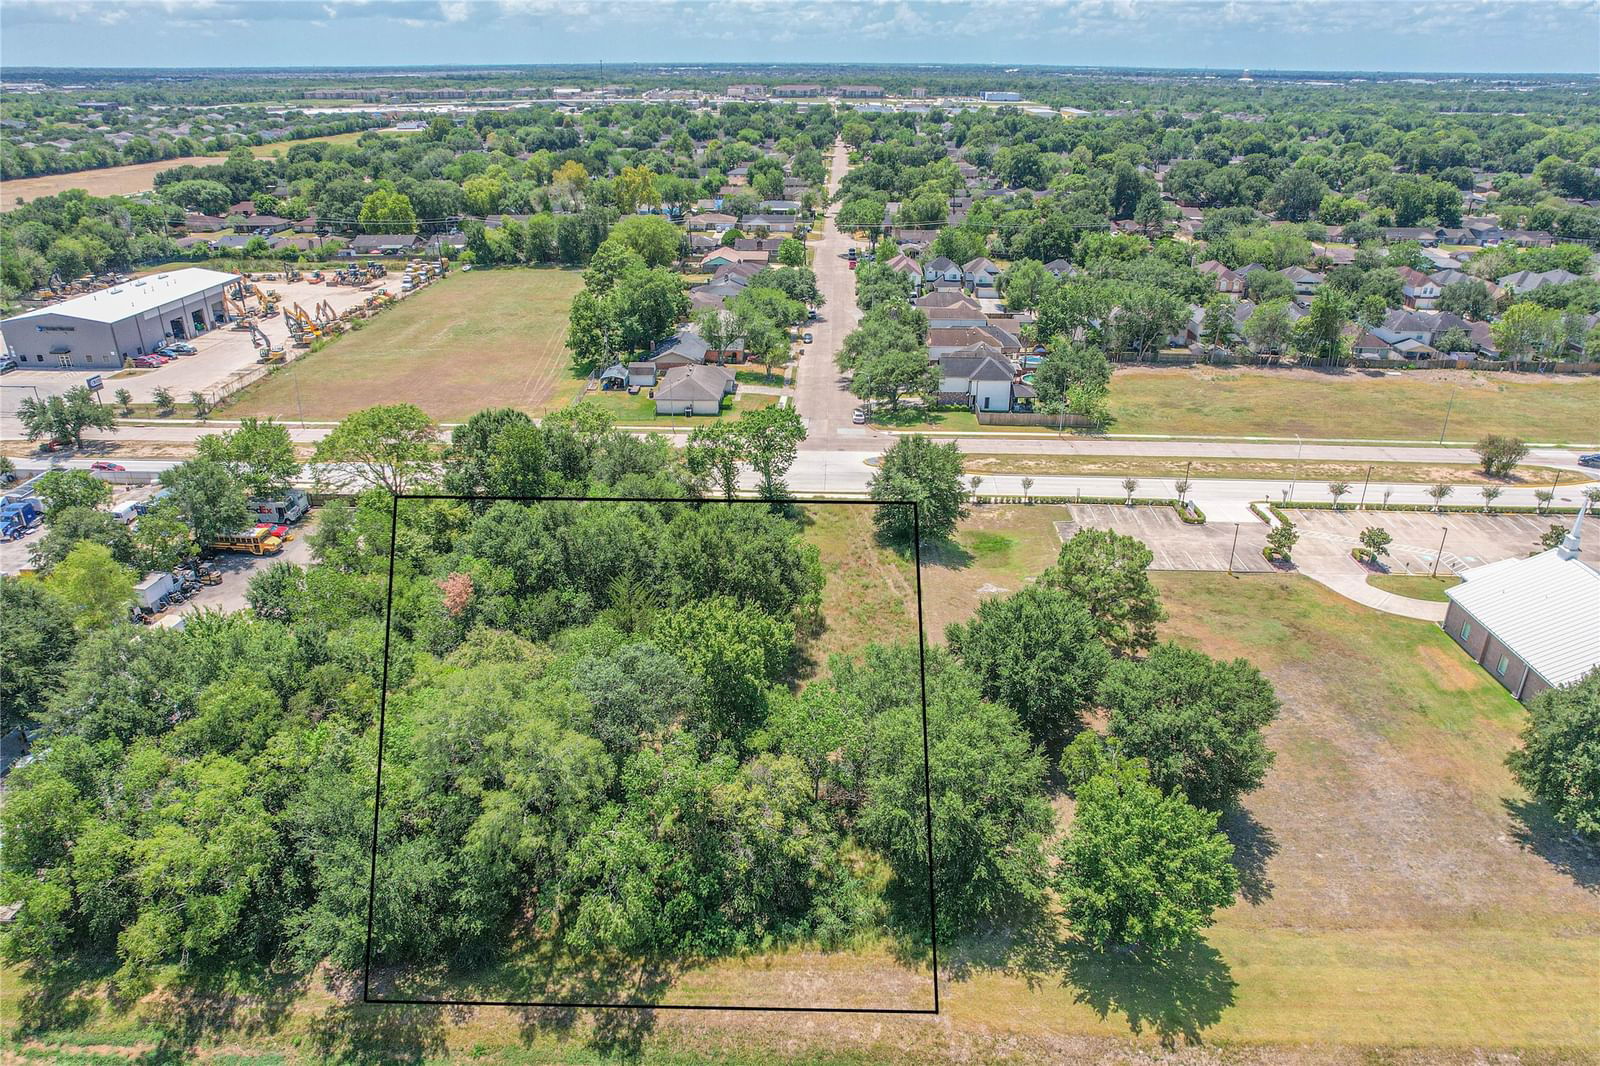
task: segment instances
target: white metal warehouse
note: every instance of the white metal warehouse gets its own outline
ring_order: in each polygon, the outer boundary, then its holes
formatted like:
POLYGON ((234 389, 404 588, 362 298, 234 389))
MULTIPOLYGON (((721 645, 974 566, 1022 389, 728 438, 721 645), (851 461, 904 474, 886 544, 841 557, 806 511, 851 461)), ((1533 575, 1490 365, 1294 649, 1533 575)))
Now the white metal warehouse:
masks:
POLYGON ((186 339, 227 324, 222 294, 239 279, 239 275, 201 268, 186 268, 139 279, 8 318, 0 326, 8 353, 27 369, 117 369, 131 356, 147 353, 172 340, 186 339))

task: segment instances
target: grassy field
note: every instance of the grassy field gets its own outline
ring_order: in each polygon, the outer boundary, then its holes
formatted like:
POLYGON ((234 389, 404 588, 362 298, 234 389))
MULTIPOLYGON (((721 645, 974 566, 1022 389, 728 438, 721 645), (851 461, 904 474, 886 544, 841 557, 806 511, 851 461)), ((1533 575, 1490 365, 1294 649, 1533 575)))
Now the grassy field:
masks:
POLYGON ((414 402, 437 420, 457 421, 488 406, 508 405, 539 414, 567 404, 583 384, 571 371, 564 345, 567 306, 582 284, 579 273, 556 270, 515 269, 453 273, 315 354, 305 356, 241 392, 217 413, 220 418, 256 415, 295 416, 301 409, 307 419, 335 419, 376 403, 414 402))
POLYGON ((1592 480, 1580 472, 1536 466, 1520 466, 1512 479, 1487 478, 1476 465, 1460 464, 1386 462, 1373 464, 1308 459, 1297 464, 1292 460, 1204 458, 1191 460, 1175 457, 1068 455, 974 455, 966 456, 963 467, 970 474, 1129 476, 1140 478, 1172 479, 1182 477, 1187 467, 1190 478, 1287 479, 1297 476, 1303 482, 1347 481, 1358 491, 1370 468, 1372 483, 1518 484, 1543 485, 1585 483, 1592 480))
MULTIPOLYGON (((511 1064, 596 1062, 620 1056, 644 1063, 1113 1063, 1160 1060, 1162 1042, 1208 1044, 1180 1061, 1243 1064, 1592 1063, 1600 1014, 1594 945, 1600 933, 1600 857, 1556 831, 1518 789, 1503 766, 1525 712, 1435 626, 1366 610, 1299 576, 1155 575, 1169 616, 1163 635, 1222 657, 1246 656, 1271 679, 1284 706, 1268 735, 1277 760, 1264 785, 1223 823, 1237 846, 1243 893, 1199 944, 1157 966, 1079 954, 1069 943, 945 945, 941 1018, 650 1012, 615 1015, 361 1006, 358 989, 325 973, 228 987, 239 994, 222 999, 159 994, 117 1009, 95 988, 0 979, 0 1012, 20 1040, 7 1049, 16 1061, 108 1062, 181 1060, 195 1046, 204 1062, 429 1061, 469 1058, 511 1064)), ((903 634, 915 621, 915 572, 905 559, 872 544, 869 508, 808 508, 808 536, 819 545, 829 577, 819 653, 903 634)), ((1055 558, 1057 507, 979 507, 948 547, 925 553, 922 580, 930 637, 970 612, 978 597, 1018 588, 1055 558)), ((849 954, 723 962, 685 975, 672 991, 680 1002, 722 993, 810 995, 836 984, 848 994, 885 959, 874 948, 849 954)))
MULTIPOLYGON (((707 416, 664 416, 656 414, 654 401, 644 388, 632 395, 620 390, 587 392, 583 402, 592 404, 610 412, 621 425, 647 425, 660 429, 677 428, 687 430, 705 422, 707 416)), ((771 405, 778 400, 778 396, 759 394, 737 393, 723 398, 721 414, 752 410, 771 405)))
POLYGON ((1371 376, 1364 373, 1203 368, 1118 370, 1113 379, 1109 397, 1114 433, 1235 436, 1239 435, 1422 440, 1438 440, 1449 408, 1448 440, 1472 440, 1491 432, 1515 434, 1532 441, 1590 443, 1600 440, 1600 422, 1593 413, 1600 407, 1600 377, 1542 379, 1520 374, 1415 373, 1371 376))
POLYGON ((1449 602, 1444 590, 1460 583, 1460 577, 1434 577, 1422 575, 1388 574, 1371 574, 1366 577, 1367 584, 1392 594, 1432 602, 1449 602))
POLYGON ((152 189, 157 172, 185 165, 205 166, 218 164, 224 161, 222 156, 195 156, 177 158, 156 162, 7 180, 0 201, 0 212, 14 209, 20 202, 58 194, 69 189, 80 188, 95 196, 130 195, 152 189))
POLYGON ((414 136, 413 132, 391 131, 354 131, 317 137, 278 141, 258 146, 251 146, 252 155, 257 159, 270 158, 275 155, 287 155, 289 149, 298 144, 318 143, 335 144, 355 144, 365 132, 380 132, 387 136, 414 136))

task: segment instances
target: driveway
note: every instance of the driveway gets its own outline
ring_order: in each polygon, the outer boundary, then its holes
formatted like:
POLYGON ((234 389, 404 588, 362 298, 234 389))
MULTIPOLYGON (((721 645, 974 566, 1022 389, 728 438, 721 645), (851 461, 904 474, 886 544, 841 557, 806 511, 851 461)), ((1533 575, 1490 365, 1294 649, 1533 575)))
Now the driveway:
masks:
POLYGON ((1069 505, 1071 520, 1055 522, 1056 532, 1063 542, 1083 528, 1108 529, 1140 539, 1154 554, 1151 570, 1234 572, 1267 572, 1272 570, 1260 553, 1265 544, 1266 525, 1252 518, 1249 522, 1192 524, 1183 522, 1170 506, 1069 505))

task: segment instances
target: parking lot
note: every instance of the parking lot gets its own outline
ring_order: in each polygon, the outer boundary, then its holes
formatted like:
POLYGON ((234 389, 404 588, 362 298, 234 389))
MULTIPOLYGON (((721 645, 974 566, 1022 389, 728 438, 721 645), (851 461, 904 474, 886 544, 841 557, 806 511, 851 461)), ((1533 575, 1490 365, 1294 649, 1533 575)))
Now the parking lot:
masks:
POLYGON ((1271 569, 1260 552, 1265 545, 1266 527, 1262 522, 1189 524, 1182 521, 1170 506, 1070 505, 1072 520, 1055 522, 1056 532, 1064 542, 1082 528, 1108 529, 1137 538, 1149 546, 1154 556, 1151 568, 1155 570, 1265 572, 1271 569))
MULTIPOLYGON (((1302 534, 1293 554, 1304 568, 1323 555, 1348 557, 1349 550, 1358 545, 1361 531, 1373 525, 1384 529, 1394 538, 1385 564, 1394 573, 1425 574, 1433 572, 1435 558, 1439 559, 1439 572, 1458 571, 1508 558, 1525 556, 1538 550, 1539 537, 1554 524, 1570 527, 1573 516, 1499 515, 1463 513, 1395 512, 1300 510, 1287 511, 1302 534)), ((1585 537, 1581 557, 1600 566, 1600 536, 1585 537)))
MULTIPOLYGON (((232 375, 255 366, 258 354, 250 333, 221 326, 189 339, 197 353, 178 357, 158 368, 103 373, 102 399, 110 403, 117 389, 127 388, 134 403, 151 403, 157 388, 166 388, 180 403, 186 402, 192 392, 213 390, 232 375)), ((315 305, 325 300, 337 314, 366 301, 375 292, 386 291, 400 295, 400 273, 392 271, 380 284, 367 288, 281 281, 258 283, 264 291, 275 291, 281 296, 284 309, 298 304, 310 314, 315 305)), ((90 371, 60 370, 20 370, 4 375, 3 402, 7 413, 34 391, 44 395, 61 393, 95 375, 90 371)), ((275 347, 289 348, 289 332, 285 315, 281 314, 256 322, 275 347)))

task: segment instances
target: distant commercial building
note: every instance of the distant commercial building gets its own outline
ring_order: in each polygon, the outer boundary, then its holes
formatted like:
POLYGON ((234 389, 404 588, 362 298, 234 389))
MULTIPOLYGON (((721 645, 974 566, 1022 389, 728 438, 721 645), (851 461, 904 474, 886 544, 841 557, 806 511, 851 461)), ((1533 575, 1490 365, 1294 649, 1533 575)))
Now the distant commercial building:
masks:
POLYGON ((187 268, 137 280, 14 316, 0 323, 7 353, 28 369, 121 369, 124 359, 155 350, 171 340, 185 339, 227 324, 223 300, 225 290, 239 280, 239 275, 200 268, 187 268))
POLYGON ((981 98, 987 102, 1020 102, 1022 98, 1020 93, 1012 91, 986 91, 981 94, 981 98))
POLYGON ((1579 558, 1581 529, 1587 508, 1586 502, 1560 546, 1529 557, 1509 559, 1463 571, 1462 583, 1445 590, 1450 602, 1443 625, 1453 640, 1519 699, 1526 700, 1549 688, 1572 684, 1600 666, 1600 572, 1579 558))
POLYGON ((838 87, 837 92, 841 98, 875 98, 884 96, 883 86, 878 85, 844 85, 838 87))
POLYGON ((791 98, 816 97, 822 95, 822 86, 818 84, 787 84, 774 86, 771 93, 775 97, 791 98))

